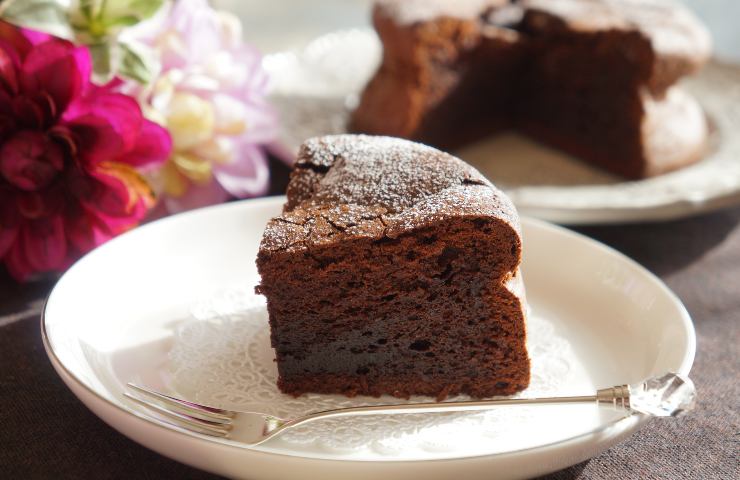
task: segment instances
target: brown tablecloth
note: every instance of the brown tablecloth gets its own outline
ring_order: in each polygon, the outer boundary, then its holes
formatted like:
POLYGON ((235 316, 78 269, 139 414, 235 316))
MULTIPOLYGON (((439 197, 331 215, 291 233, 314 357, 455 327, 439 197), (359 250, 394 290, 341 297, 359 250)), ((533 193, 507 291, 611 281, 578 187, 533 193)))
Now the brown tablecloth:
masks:
MULTIPOLYGON (((607 243, 635 259, 660 276, 682 299, 693 317, 698 336, 698 351, 692 375, 700 393, 700 401, 696 411, 684 418, 664 421, 655 420, 623 443, 591 460, 546 477, 552 479, 723 479, 740 478, 739 456, 740 446, 740 371, 738 359, 740 304, 740 208, 693 219, 660 224, 580 228, 581 232, 607 243)), ((83 406, 57 377, 44 353, 39 333, 39 308, 52 283, 16 286, 0 268, 0 478, 17 479, 144 479, 151 478, 206 479, 217 478, 160 456, 132 442, 106 425, 83 406)), ((282 191, 282 185, 275 185, 275 191, 282 191)))

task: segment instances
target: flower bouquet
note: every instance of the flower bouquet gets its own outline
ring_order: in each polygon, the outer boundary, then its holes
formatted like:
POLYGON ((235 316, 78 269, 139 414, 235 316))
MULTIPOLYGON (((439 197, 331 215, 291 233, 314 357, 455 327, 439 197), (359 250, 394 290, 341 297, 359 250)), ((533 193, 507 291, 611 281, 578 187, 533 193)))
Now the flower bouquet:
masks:
POLYGON ((63 270, 84 253, 150 217, 267 193, 269 173, 265 150, 276 138, 277 118, 265 99, 267 80, 258 52, 242 42, 239 19, 211 8, 205 0, 170 1, 106 0, 7 0, 0 4, 0 260, 14 278, 22 282, 38 274, 63 270))

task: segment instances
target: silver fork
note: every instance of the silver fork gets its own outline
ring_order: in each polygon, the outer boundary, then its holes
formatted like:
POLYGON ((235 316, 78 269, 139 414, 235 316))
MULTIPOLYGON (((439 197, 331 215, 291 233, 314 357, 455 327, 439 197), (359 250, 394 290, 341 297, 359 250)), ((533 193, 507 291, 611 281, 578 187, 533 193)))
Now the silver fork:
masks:
POLYGON ((678 416, 693 408, 695 397, 694 385, 688 377, 673 373, 668 373, 633 385, 622 385, 598 390, 595 395, 541 398, 524 398, 396 404, 344 408, 317 412, 291 419, 285 419, 264 413, 227 410, 204 405, 171 396, 134 383, 127 383, 131 392, 124 392, 125 397, 159 415, 159 419, 186 430, 206 435, 231 439, 252 445, 260 444, 296 426, 321 419, 351 416, 446 412, 479 411, 506 406, 570 404, 577 403, 585 404, 594 403, 631 414, 635 412, 655 416, 669 417, 678 416))

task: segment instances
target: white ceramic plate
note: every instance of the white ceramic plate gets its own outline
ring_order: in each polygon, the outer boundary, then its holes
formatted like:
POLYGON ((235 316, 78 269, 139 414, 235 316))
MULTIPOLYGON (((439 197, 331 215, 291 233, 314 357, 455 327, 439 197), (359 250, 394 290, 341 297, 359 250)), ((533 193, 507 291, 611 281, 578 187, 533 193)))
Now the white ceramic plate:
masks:
MULTIPOLYGON (((286 414, 306 413, 317 408, 389 401, 380 399, 311 395, 296 399, 280 394, 274 386, 275 371, 263 303, 252 289, 259 282, 254 262, 264 223, 280 211, 283 197, 233 203, 170 217, 134 230, 98 248, 74 265, 57 283, 46 304, 42 325, 46 349, 54 366, 67 385, 95 414, 130 438, 162 454, 196 467, 231 477, 256 479, 285 478, 357 479, 394 478, 523 478, 550 472, 590 458, 631 434, 644 419, 638 415, 627 417, 590 405, 506 409, 486 414, 414 415, 314 424, 258 447, 192 434, 142 416, 142 412, 122 397, 126 382, 134 380, 197 400, 286 414)), ((695 338, 692 323, 680 301, 657 278, 632 261, 605 246, 564 229, 534 220, 524 220, 524 275, 531 312, 528 341, 533 363, 532 386, 523 395, 588 394, 598 387, 635 382, 666 370, 688 373, 694 358, 695 338)))
MULTIPOLYGON (((454 153, 473 165, 508 194, 522 214, 554 222, 570 224, 601 224, 676 219, 740 203, 740 91, 740 66, 712 62, 697 75, 684 81, 682 86, 696 97, 710 120, 712 130, 710 151, 703 160, 692 166, 654 178, 638 181, 625 181, 559 152, 515 134, 504 134, 485 139, 454 153)), ((380 58, 381 45, 371 29, 352 29, 323 35, 302 48, 268 55, 264 62, 274 81, 272 99, 281 112, 282 126, 282 141, 293 152, 309 136, 344 132, 349 113, 355 106, 358 94, 376 69, 380 58)))

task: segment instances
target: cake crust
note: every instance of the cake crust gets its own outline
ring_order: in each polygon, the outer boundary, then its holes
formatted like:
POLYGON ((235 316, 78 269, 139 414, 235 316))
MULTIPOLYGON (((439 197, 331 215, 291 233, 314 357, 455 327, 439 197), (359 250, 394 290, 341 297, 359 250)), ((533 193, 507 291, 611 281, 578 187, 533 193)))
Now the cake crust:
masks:
POLYGON ((455 157, 428 146, 395 138, 360 135, 334 135, 309 139, 301 146, 287 190, 287 199, 282 216, 268 223, 261 245, 261 251, 297 251, 358 236, 375 240, 395 237, 407 230, 431 225, 444 218, 465 216, 494 218, 509 225, 516 232, 520 231, 518 216, 511 201, 475 169, 455 157))

